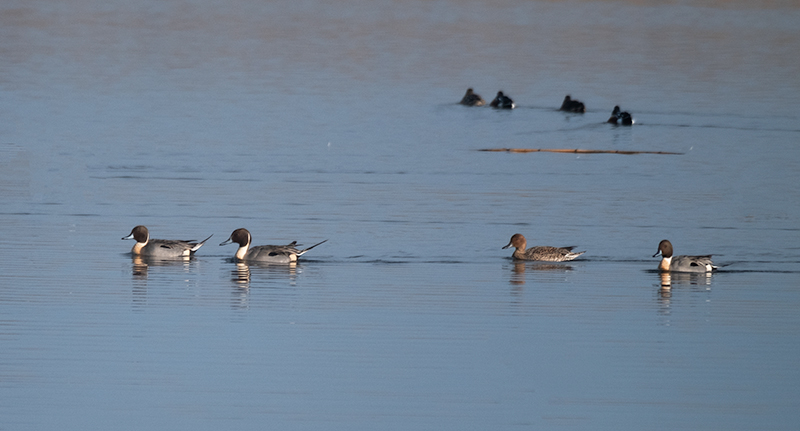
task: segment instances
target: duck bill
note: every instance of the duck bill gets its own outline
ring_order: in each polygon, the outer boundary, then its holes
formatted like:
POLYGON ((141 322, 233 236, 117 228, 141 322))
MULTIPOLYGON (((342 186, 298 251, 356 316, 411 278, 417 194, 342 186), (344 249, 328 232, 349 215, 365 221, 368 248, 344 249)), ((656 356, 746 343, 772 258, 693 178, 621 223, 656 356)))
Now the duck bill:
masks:
POLYGON ((502 247, 502 249, 506 249, 510 247, 511 247, 512 244, 511 243, 507 244, 508 245, 502 247))
POLYGON ((123 240, 133 239, 134 237, 132 232, 130 235, 120 238, 123 240))
POLYGON ((660 249, 659 251, 652 256, 652 257, 656 257, 661 255, 662 254, 660 249))
POLYGON ((232 240, 232 236, 223 242, 218 245, 221 246, 229 244, 233 242, 232 240))

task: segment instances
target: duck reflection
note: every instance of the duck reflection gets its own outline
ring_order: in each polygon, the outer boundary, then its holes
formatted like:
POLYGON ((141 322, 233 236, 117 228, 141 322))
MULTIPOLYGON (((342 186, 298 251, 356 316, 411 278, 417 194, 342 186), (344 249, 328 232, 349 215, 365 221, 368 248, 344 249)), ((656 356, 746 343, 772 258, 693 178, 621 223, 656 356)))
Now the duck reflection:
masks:
POLYGON ((285 264, 279 264, 261 263, 241 261, 235 260, 235 267, 231 272, 230 279, 233 285, 231 301, 232 308, 238 310, 248 310, 250 305, 250 287, 262 285, 269 280, 278 280, 282 282, 288 281, 291 286, 295 285, 297 275, 302 272, 301 267, 296 262, 292 262, 285 264))
POLYGON ((712 272, 704 273, 672 272, 659 272, 660 280, 660 286, 661 290, 671 290, 672 287, 676 285, 704 286, 709 286, 711 283, 712 272))
POLYGON ((133 255, 132 262, 132 275, 134 279, 146 280, 147 278, 149 265, 146 263, 144 258, 139 255, 133 255))
POLYGON ((236 268, 232 272, 232 276, 231 280, 239 287, 248 288, 250 281, 251 277, 250 266, 243 262, 236 262, 236 268))
POLYGON ((564 264, 534 261, 527 261, 515 260, 512 265, 511 269, 512 273, 509 281, 511 285, 519 286, 525 284, 525 273, 527 270, 536 271, 548 271, 556 273, 560 272, 564 272, 572 270, 572 266, 564 264))
POLYGON ((250 266, 243 262, 236 262, 236 268, 231 271, 231 279, 233 286, 231 300, 231 307, 236 310, 245 310, 249 309, 249 291, 251 276, 250 266))
POLYGON ((154 267, 161 266, 165 267, 169 266, 174 267, 181 266, 185 269, 189 268, 192 261, 190 257, 175 259, 162 259, 139 255, 132 255, 132 276, 136 279, 147 279, 149 268, 154 267))
POLYGON ((254 274, 258 280, 267 279, 277 279, 286 280, 288 275, 289 284, 294 284, 297 275, 302 272, 301 267, 297 262, 293 262, 282 264, 276 264, 253 262, 241 261, 237 260, 235 263, 235 269, 231 271, 231 281, 237 286, 243 288, 249 288, 254 274))
POLYGON ((710 290, 712 272, 704 273, 668 272, 659 272, 659 280, 658 299, 662 306, 663 310, 668 310, 670 305, 673 294, 673 288, 686 287, 695 288, 699 286, 706 287, 702 290, 706 291, 710 290))
POLYGON ((133 255, 132 262, 132 276, 133 280, 132 293, 132 301, 134 310, 138 310, 144 307, 147 302, 147 289, 148 265, 140 255, 133 255))
POLYGON ((146 305, 147 301, 147 292, 149 271, 151 267, 182 267, 184 271, 189 269, 192 259, 191 257, 180 258, 176 259, 161 259, 148 256, 138 255, 132 255, 132 265, 131 270, 133 282, 132 291, 134 307, 138 309, 146 305))
POLYGON ((660 275, 660 279, 661 283, 660 282, 659 294, 660 298, 668 300, 671 296, 671 274, 668 272, 662 272, 658 275, 660 275))

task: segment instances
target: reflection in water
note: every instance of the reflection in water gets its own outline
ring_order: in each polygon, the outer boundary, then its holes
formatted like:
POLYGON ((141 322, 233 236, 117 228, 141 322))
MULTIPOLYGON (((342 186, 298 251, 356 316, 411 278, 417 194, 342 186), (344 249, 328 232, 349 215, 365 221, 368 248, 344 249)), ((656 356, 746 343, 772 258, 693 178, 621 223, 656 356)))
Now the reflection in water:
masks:
POLYGON ((296 262, 281 264, 254 262, 246 262, 238 261, 235 263, 236 267, 232 272, 232 281, 239 287, 246 288, 250 287, 252 275, 256 274, 258 280, 269 279, 277 279, 284 280, 288 277, 289 283, 293 286, 296 281, 296 276, 301 272, 300 268, 296 262))
MULTIPOLYGON (((659 272, 660 283, 658 291, 658 300, 661 312, 665 314, 669 314, 670 306, 673 293, 672 288, 682 286, 710 286, 712 273, 693 273, 671 272, 659 272)), ((705 290, 710 290, 710 287, 706 287, 705 290)))
POLYGON ((140 255, 133 255, 132 264, 132 274, 133 278, 132 295, 133 309, 141 309, 146 305, 147 299, 147 287, 148 265, 140 255))
POLYGON ((134 255, 132 259, 132 274, 134 279, 139 279, 146 280, 148 273, 148 265, 142 257, 138 255, 134 255))
POLYGON ((132 276, 133 282, 132 291, 134 308, 137 309, 144 307, 147 302, 147 285, 150 267, 182 266, 185 271, 189 269, 192 258, 188 257, 171 260, 166 260, 150 257, 138 255, 132 255, 132 276))
POLYGON ((132 255, 132 274, 135 279, 147 279, 149 267, 165 266, 183 266, 185 270, 189 269, 192 258, 190 257, 179 258, 170 260, 168 259, 160 259, 146 256, 136 255, 132 255))
POLYGON ((659 296, 662 300, 666 300, 668 305, 669 298, 671 298, 671 276, 669 272, 661 272, 660 275, 661 282, 659 290, 659 296))
POLYGON ((509 282, 513 285, 525 285, 525 266, 524 262, 517 261, 513 265, 512 270, 512 274, 509 282))
POLYGON ((237 262, 236 267, 232 272, 232 281, 239 287, 245 288, 249 288, 249 284, 251 275, 249 265, 243 262, 237 262))
POLYGON ((251 273, 249 265, 243 262, 236 262, 236 268, 231 273, 231 280, 234 284, 234 287, 231 293, 231 307, 234 309, 238 309, 245 310, 249 308, 249 292, 251 273))
POLYGON ((510 280, 509 279, 510 284, 519 286, 525 284, 525 276, 526 268, 535 271, 541 271, 564 272, 572 270, 571 266, 563 264, 546 262, 536 262, 515 260, 512 266, 512 274, 510 280))
POLYGON ((231 271, 231 278, 234 288, 232 292, 232 308, 243 310, 249 308, 250 288, 253 281, 253 275, 255 275, 255 286, 272 279, 282 281, 288 281, 290 286, 296 285, 296 277, 301 271, 296 261, 285 264, 275 264, 255 262, 247 263, 238 260, 235 264, 235 269, 231 271))
POLYGON ((712 272, 704 273, 694 273, 672 272, 659 272, 661 290, 670 290, 673 284, 680 285, 695 285, 706 286, 710 285, 712 272))

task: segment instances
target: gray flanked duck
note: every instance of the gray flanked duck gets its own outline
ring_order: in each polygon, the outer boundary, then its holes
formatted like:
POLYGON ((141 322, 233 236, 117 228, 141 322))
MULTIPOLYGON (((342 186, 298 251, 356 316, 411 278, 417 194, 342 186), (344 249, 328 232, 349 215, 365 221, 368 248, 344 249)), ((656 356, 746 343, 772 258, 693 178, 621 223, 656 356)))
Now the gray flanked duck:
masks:
POLYGON ((669 240, 664 239, 659 243, 658 250, 653 256, 654 257, 661 255, 662 259, 658 267, 659 271, 666 272, 685 272, 706 273, 717 269, 717 266, 714 266, 711 259, 712 255, 692 256, 680 255, 682 256, 673 256, 673 247, 669 240))
POLYGON ((221 246, 233 243, 237 243, 239 246, 234 258, 240 261, 274 263, 287 263, 296 262, 300 256, 317 246, 327 241, 327 239, 302 250, 297 248, 297 242, 295 241, 286 245, 266 245, 250 247, 252 239, 250 232, 246 229, 240 228, 233 231, 229 238, 219 245, 221 246))
POLYGON ((484 106, 486 102, 481 96, 475 93, 472 88, 468 88, 467 92, 459 103, 463 105, 470 106, 484 106))
POLYGON ((621 110, 620 106, 615 106, 612 112, 611 117, 607 120, 607 124, 608 123, 616 125, 620 124, 625 126, 629 126, 633 125, 634 121, 630 113, 621 110))
POLYGON ((570 261, 585 253, 585 251, 577 252, 572 252, 574 246, 566 247, 536 246, 526 250, 527 243, 525 237, 521 234, 517 233, 512 236, 508 245, 501 248, 505 249, 512 247, 517 248, 512 255, 513 258, 521 260, 540 261, 553 261, 555 262, 570 261))
POLYGON ((152 239, 150 238, 148 229, 144 225, 140 225, 133 228, 130 234, 122 239, 135 239, 136 243, 133 247, 131 251, 134 255, 161 258, 171 258, 188 257, 194 254, 212 235, 202 241, 190 240, 174 240, 152 239))
POLYGON ((500 90, 490 104, 491 107, 498 109, 514 109, 516 106, 512 99, 507 96, 500 90))

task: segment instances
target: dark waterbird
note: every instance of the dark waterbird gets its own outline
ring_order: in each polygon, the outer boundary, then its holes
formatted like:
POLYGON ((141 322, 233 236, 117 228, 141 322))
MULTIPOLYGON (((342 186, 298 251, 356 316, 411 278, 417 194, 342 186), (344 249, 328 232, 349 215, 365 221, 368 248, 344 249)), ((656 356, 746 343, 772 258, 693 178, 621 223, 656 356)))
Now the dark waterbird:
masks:
POLYGON ((485 100, 479 95, 475 93, 472 88, 468 88, 465 95, 459 103, 463 105, 470 106, 485 106, 485 100))
POLYGON ((562 111, 578 113, 585 113, 585 104, 577 100, 572 100, 570 95, 566 95, 559 110, 562 111))
POLYGON ((504 95, 502 91, 499 91, 496 96, 490 104, 491 107, 498 109, 515 109, 515 104, 512 99, 505 95, 504 95))
POLYGON ((615 106, 612 112, 611 117, 606 122, 616 125, 620 124, 626 126, 631 126, 634 122, 630 113, 621 110, 619 106, 615 106))

